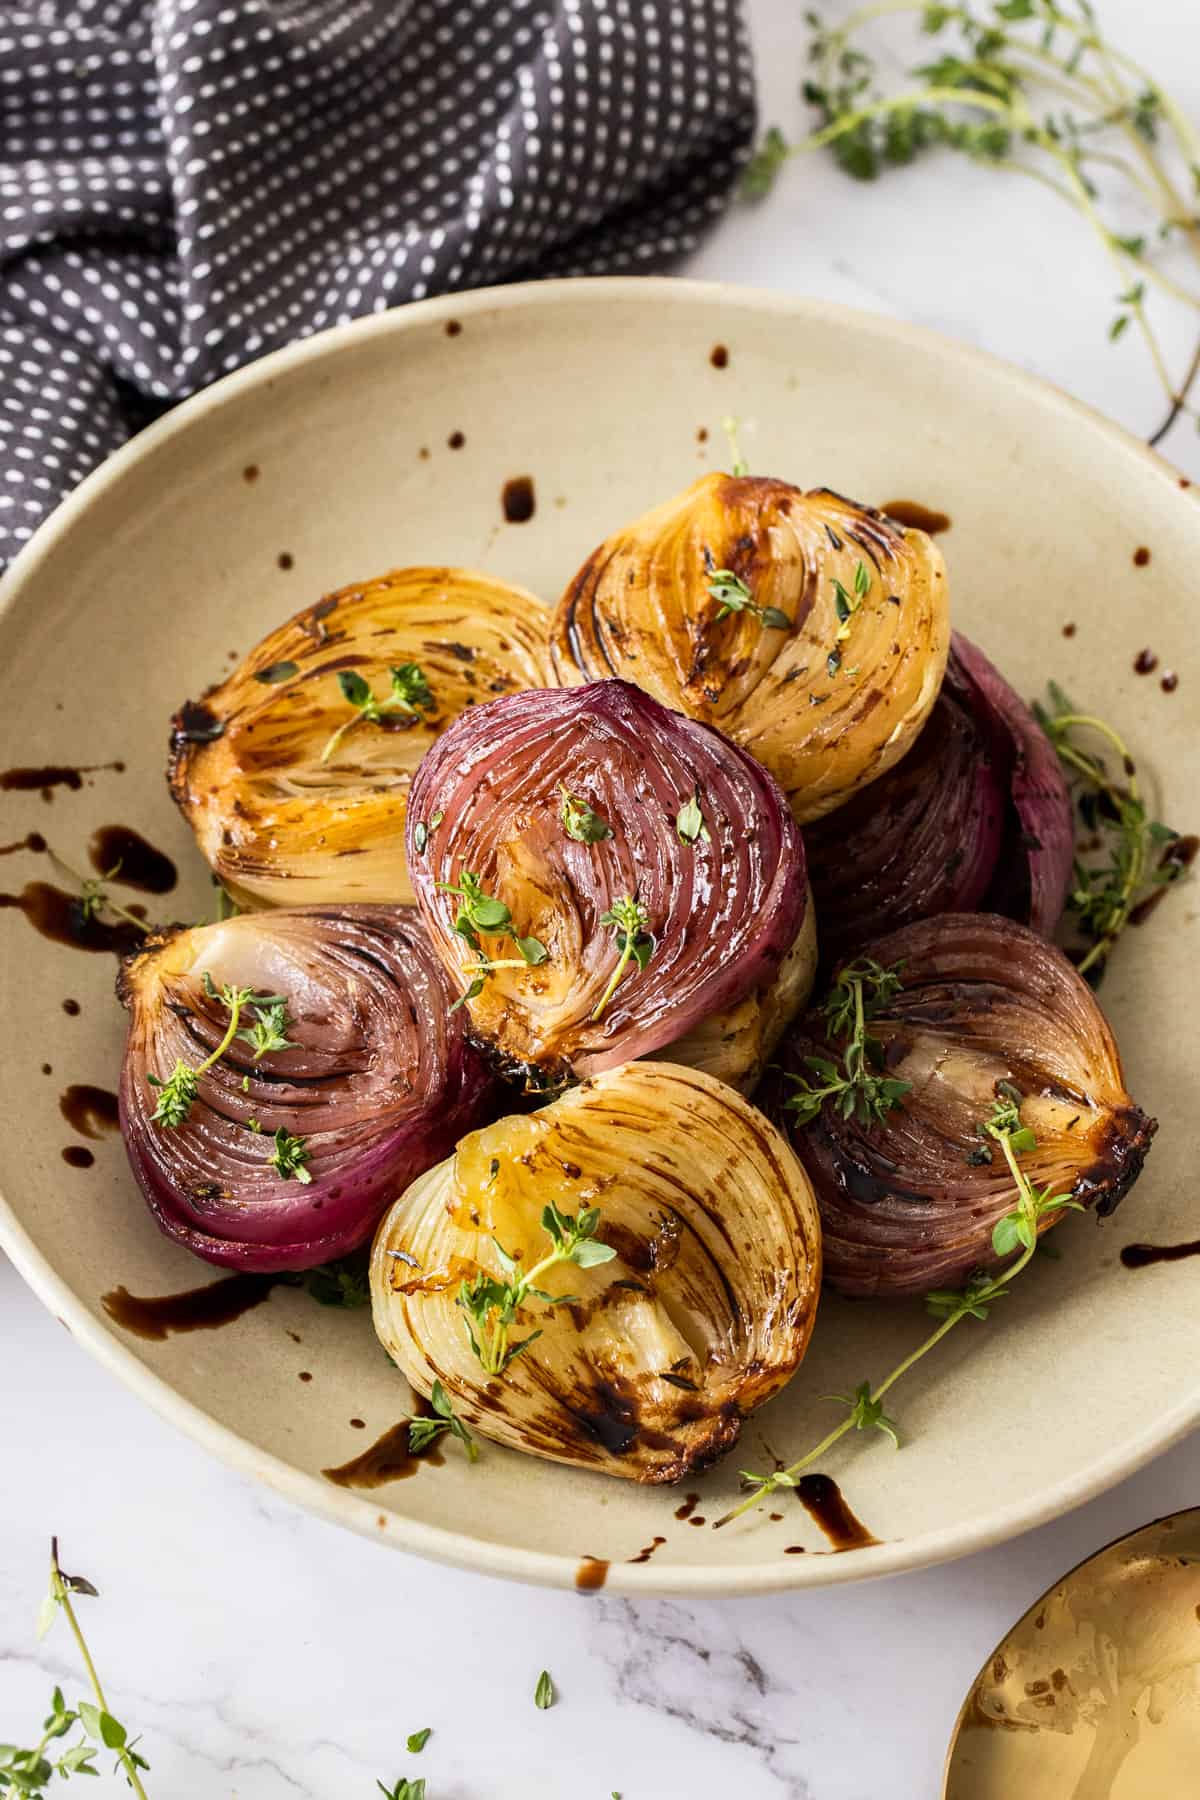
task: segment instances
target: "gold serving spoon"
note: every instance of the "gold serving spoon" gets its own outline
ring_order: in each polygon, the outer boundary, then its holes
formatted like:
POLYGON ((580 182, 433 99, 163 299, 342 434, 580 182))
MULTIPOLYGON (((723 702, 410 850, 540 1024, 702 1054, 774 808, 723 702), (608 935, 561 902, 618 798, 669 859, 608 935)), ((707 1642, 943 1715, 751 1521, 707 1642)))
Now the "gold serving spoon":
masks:
POLYGON ((942 1800, 1156 1800, 1184 1800, 1200 1791, 1200 1506, 1153 1522, 1101 1550, 1074 1568, 1034 1603, 988 1658, 962 1705, 947 1754, 942 1800))

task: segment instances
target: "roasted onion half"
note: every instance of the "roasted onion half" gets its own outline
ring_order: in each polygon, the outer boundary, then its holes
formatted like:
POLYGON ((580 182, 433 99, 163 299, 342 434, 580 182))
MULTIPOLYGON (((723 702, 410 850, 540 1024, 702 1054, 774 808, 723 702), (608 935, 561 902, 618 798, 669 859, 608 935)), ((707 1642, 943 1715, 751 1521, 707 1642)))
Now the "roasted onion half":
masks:
POLYGON ((478 703, 550 680, 546 642, 547 610, 534 596, 484 575, 456 568, 406 568, 327 596, 271 634, 215 689, 183 707, 174 719, 169 768, 170 787, 214 872, 238 902, 254 906, 352 900, 411 903, 412 895, 403 845, 408 788, 420 758, 451 721, 478 703), (364 691, 380 704, 377 718, 361 704, 364 691))
POLYGON ((249 1271, 305 1270, 364 1244, 390 1200, 485 1116, 493 1085, 484 1063, 467 1041, 445 980, 414 911, 365 905, 273 911, 155 935, 122 965, 118 991, 131 1016, 119 1094, 122 1131, 134 1174, 161 1230, 208 1262, 249 1271), (219 1058, 193 1078, 178 1076, 177 1065, 197 1072, 229 1034, 233 1008, 222 992, 241 988, 258 997, 239 1006, 238 1031, 219 1058), (173 1104, 178 1123, 153 1118, 173 1104), (260 1050, 284 1038, 288 1047, 260 1050))
POLYGON ((666 708, 627 682, 510 695, 464 716, 436 742, 414 778, 409 817, 409 858, 419 909, 479 1037, 493 1046, 503 1066, 545 1086, 661 1050, 704 1026, 690 1052, 711 1071, 736 1081, 758 1065, 812 981, 814 942, 800 836, 778 786, 761 766, 719 734, 666 708), (716 1023, 712 1017, 744 1005, 750 1010, 716 1023))
POLYGON ((947 589, 942 554, 923 532, 903 529, 878 512, 823 489, 805 492, 780 480, 713 473, 611 537, 594 552, 567 589, 555 614, 550 644, 556 678, 565 685, 615 675, 634 681, 662 703, 719 728, 759 759, 777 777, 800 823, 822 816, 894 765, 911 745, 934 704, 946 662, 949 636, 947 589))
POLYGON ((1030 711, 980 650, 955 632, 942 690, 919 738, 901 762, 835 812, 806 829, 805 842, 821 931, 822 956, 829 964, 881 932, 939 913, 976 909, 1006 913, 1050 937, 1061 915, 1072 871, 1073 834, 1070 796, 1057 754, 1030 711))
MULTIPOLYGON (((1020 1094, 1020 1120, 1037 1138, 1020 1163, 1032 1182, 1107 1216, 1136 1180, 1157 1125, 1128 1096, 1115 1041, 1090 989, 1061 952, 1030 930, 1002 916, 955 913, 922 921, 871 942, 864 954, 898 973, 898 991, 868 1019, 888 1078, 912 1084, 887 1116, 865 1124, 828 1100, 812 1122, 798 1126, 787 1102, 799 1092, 788 1075, 814 1080, 809 1056, 836 1063, 845 1045, 827 1036, 826 1015, 816 1008, 790 1036, 756 1098, 787 1131, 813 1183, 821 1213, 826 1279, 846 1295, 904 1295, 953 1286, 975 1270, 997 1267, 992 1228, 1017 1205, 1016 1189, 1006 1162, 979 1130, 1007 1083, 1020 1094)), ((1042 1231, 1063 1217, 1057 1209, 1042 1216, 1042 1231)))
POLYGON ((587 1081, 532 1114, 506 1118, 463 1139, 453 1156, 417 1180, 389 1211, 375 1238, 370 1275, 375 1328, 385 1349, 423 1395, 438 1380, 471 1429, 519 1450, 644 1483, 670 1482, 709 1466, 735 1442, 744 1417, 784 1385, 804 1356, 816 1312, 821 1268, 820 1232, 809 1182, 779 1131, 731 1088, 695 1070, 651 1061, 624 1065, 587 1081), (543 1218, 550 1207, 572 1223, 598 1208, 593 1239, 608 1259, 581 1266, 561 1261, 536 1280, 546 1298, 527 1297, 511 1324, 506 1347, 521 1346, 500 1373, 489 1375, 473 1346, 461 1291, 483 1275, 503 1283, 536 1266, 552 1243, 543 1218))

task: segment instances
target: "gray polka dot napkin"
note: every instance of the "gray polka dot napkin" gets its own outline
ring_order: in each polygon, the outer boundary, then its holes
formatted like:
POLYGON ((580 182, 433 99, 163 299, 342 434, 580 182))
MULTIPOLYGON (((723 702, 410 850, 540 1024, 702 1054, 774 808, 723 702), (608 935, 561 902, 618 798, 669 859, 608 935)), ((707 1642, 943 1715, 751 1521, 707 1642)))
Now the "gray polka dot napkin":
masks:
POLYGON ((297 337, 422 296, 530 276, 653 270, 690 248, 723 205, 754 130, 753 77, 739 0, 232 0, 20 0, 0 8, 0 561, 10 558, 64 493, 147 418, 226 372, 297 337))

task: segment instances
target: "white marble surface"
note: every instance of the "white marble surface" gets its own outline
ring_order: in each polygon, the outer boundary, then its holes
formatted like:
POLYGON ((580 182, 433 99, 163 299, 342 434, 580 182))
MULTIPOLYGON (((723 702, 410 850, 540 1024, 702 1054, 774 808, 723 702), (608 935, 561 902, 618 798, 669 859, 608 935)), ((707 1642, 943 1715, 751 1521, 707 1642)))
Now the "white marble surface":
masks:
MULTIPOLYGON (((32 1639, 49 1532, 62 1535, 64 1561, 96 1581, 103 1599, 82 1605, 114 1709, 144 1732, 153 1799, 369 1800, 377 1777, 426 1774, 433 1800, 677 1800, 735 1791, 746 1800, 919 1800, 937 1794, 943 1749, 964 1689, 997 1637, 1051 1579, 1116 1534, 1198 1498, 1200 1437, 1180 1447, 1101 1500, 1008 1546, 948 1568, 885 1583, 748 1602, 631 1602, 519 1589, 414 1562, 306 1517, 215 1464, 92 1364, 0 1260, 4 1355, 0 1392, 0 1738, 23 1738, 41 1717, 51 1684, 77 1687, 73 1650, 60 1626, 40 1647, 32 1639), (541 1667, 552 1670, 562 1702, 544 1714, 531 1697, 541 1667), (419 1761, 404 1755, 404 1736, 427 1724, 435 1733, 419 1761)), ((925 165, 861 190, 818 159, 790 166, 769 204, 730 216, 693 263, 693 272, 827 297, 935 326, 1036 370, 1143 434, 1162 416, 1158 392, 1132 336, 1114 351, 1104 337, 1113 284, 1102 256, 1054 198, 958 164, 925 165)), ((1191 113, 1200 117, 1200 72, 1192 0, 1103 0, 1114 34, 1190 84, 1191 113)), ((766 118, 794 124, 803 35, 795 0, 753 0, 766 118)), ((1166 446, 1183 471, 1200 478, 1200 438, 1184 424, 1166 446)))

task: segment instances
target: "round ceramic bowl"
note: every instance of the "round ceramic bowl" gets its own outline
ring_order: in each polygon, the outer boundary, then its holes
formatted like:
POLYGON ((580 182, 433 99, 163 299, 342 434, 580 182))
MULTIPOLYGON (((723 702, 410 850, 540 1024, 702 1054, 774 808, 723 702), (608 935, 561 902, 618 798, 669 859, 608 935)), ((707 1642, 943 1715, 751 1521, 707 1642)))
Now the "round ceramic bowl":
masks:
MULTIPOLYGON (((1171 822, 1186 830, 1200 815, 1193 773, 1200 703, 1194 570, 1200 566, 1200 506, 1163 462, 1058 393, 984 356, 897 324, 780 296, 654 279, 522 285, 413 306, 294 346, 219 384, 146 431, 81 486, 28 545, 2 584, 3 763, 84 770, 71 782, 0 790, 5 844, 38 833, 78 868, 97 827, 132 826, 179 864, 180 885, 154 908, 191 920, 211 915, 212 887, 162 777, 168 717, 285 616, 329 590, 408 562, 473 564, 554 600, 584 557, 613 528, 728 458, 720 421, 736 414, 751 468, 881 503, 903 499, 943 513, 954 617, 1026 695, 1056 677, 1075 699, 1120 724, 1171 822), (1161 659, 1154 677, 1133 670, 1146 647, 1161 659)), ((1103 991, 1137 1100, 1163 1122, 1143 1179, 1113 1219, 1071 1218, 1056 1234, 1064 1259, 1037 1261, 986 1326, 968 1321, 893 1394, 904 1448, 852 1433, 824 1465, 875 1542, 839 1552, 793 1498, 717 1533, 707 1527, 737 1496, 737 1469, 800 1453, 836 1417, 825 1397, 882 1375, 923 1333, 920 1306, 823 1301, 810 1354, 788 1390, 748 1423, 738 1451, 685 1495, 582 1474, 489 1447, 475 1468, 457 1456, 367 1491, 326 1477, 395 1425, 410 1406, 406 1386, 376 1347, 367 1313, 325 1309, 286 1287, 224 1328, 144 1340, 115 1323, 101 1298, 119 1285, 142 1297, 193 1287, 213 1274, 159 1236, 139 1198, 115 1134, 85 1140, 60 1109, 68 1084, 115 1088, 124 1032, 111 957, 49 940, 32 929, 25 884, 54 878, 44 854, 17 848, 6 861, 0 938, 6 1011, 0 1105, 0 1239, 17 1266, 68 1328, 134 1390, 216 1452, 299 1502, 389 1544, 492 1573, 552 1583, 599 1579, 626 1591, 741 1592, 813 1585, 918 1567, 992 1544, 1089 1498, 1183 1434, 1200 1415, 1194 1262, 1123 1268, 1124 1242, 1194 1238, 1189 1037, 1200 1006, 1200 906, 1185 888, 1121 944, 1103 991)))

